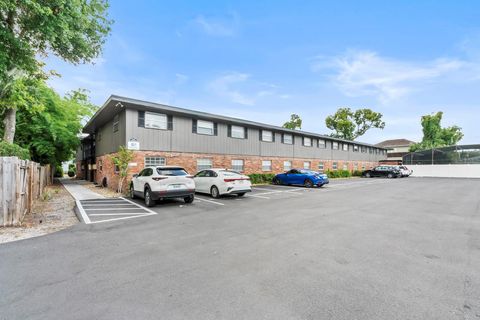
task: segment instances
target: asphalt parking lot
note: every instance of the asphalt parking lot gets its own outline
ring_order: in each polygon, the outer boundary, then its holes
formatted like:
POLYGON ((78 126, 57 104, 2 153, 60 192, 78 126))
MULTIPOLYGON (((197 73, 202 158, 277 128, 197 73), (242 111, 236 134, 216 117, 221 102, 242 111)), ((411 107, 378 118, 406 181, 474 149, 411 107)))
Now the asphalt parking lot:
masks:
POLYGON ((445 179, 409 178, 405 179, 358 179, 335 181, 321 189, 274 186, 258 187, 244 198, 228 197, 217 200, 200 194, 192 205, 173 200, 161 203, 152 209, 156 214, 143 217, 77 226, 51 235, 0 245, 0 319, 449 319, 480 319, 480 181, 473 179, 445 179))

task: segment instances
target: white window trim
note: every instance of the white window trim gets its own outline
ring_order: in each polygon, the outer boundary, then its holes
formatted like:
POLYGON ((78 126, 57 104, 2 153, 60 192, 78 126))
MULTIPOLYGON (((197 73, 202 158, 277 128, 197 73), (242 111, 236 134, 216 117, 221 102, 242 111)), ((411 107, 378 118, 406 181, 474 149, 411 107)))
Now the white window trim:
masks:
POLYGON ((313 146, 313 142, 312 138, 308 137, 304 137, 303 140, 303 146, 307 147, 311 147, 313 146), (308 145, 305 143, 308 139, 310 142, 310 144, 308 145))
POLYGON ((262 171, 265 172, 272 171, 272 161, 270 160, 262 160, 262 171), (268 170, 264 169, 266 166, 264 166, 264 162, 269 162, 269 168, 268 170))
POLYGON ((246 128, 242 126, 232 125, 231 124, 230 130, 230 134, 231 138, 240 139, 246 139, 246 128), (234 127, 237 128, 241 128, 243 132, 242 137, 234 136, 234 127))
POLYGON ((161 130, 167 130, 168 128, 168 117, 166 114, 150 112, 145 112, 144 119, 144 126, 145 128, 161 130), (151 117, 149 120, 149 116, 152 117, 164 117, 165 119, 165 126, 161 128, 152 126, 150 124, 152 122, 160 122, 158 121, 152 121, 151 117), (150 119, 150 123, 149 122, 150 119))
MULTIPOLYGON (((166 165, 166 158, 161 156, 145 156, 144 159, 144 167, 155 166, 159 166, 166 165), (150 164, 150 163, 147 165, 147 158, 154 159, 163 159, 163 163, 158 164, 156 163, 154 164, 150 164)), ((153 161, 148 161, 148 162, 152 162, 153 161)))
POLYGON ((269 130, 262 130, 261 133, 262 140, 260 141, 267 142, 273 142, 273 140, 274 132, 269 130), (269 140, 265 140, 265 135, 263 135, 267 132, 269 132, 271 135, 271 139, 269 140))
POLYGON ((293 134, 289 134, 285 133, 284 135, 283 133, 283 143, 285 144, 292 145, 293 143, 293 134), (285 142, 285 137, 288 136, 291 138, 290 142, 285 142))
POLYGON ((214 122, 210 121, 202 120, 197 120, 197 134, 208 135, 213 136, 215 133, 215 126, 214 122), (200 129, 206 129, 211 130, 211 133, 201 132, 200 133, 200 129), (204 126, 200 125, 203 124, 204 126), (210 126, 211 124, 211 128, 210 126))
POLYGON ((283 162, 283 165, 284 171, 287 171, 292 169, 292 161, 287 160, 283 162), (288 167, 284 164, 289 163, 289 166, 288 167))
POLYGON ((324 149, 326 148, 326 140, 322 139, 320 139, 319 138, 318 143, 319 148, 324 149))
POLYGON ((213 163, 212 159, 208 158, 200 158, 202 159, 197 159, 196 163, 197 169, 197 171, 206 170, 213 168, 213 163), (206 164, 199 164, 200 160, 201 161, 209 162, 209 166, 208 169, 206 164))
POLYGON ((245 161, 242 159, 232 159, 231 162, 231 166, 232 170, 236 171, 243 172, 244 170, 245 161), (236 170, 238 169, 234 168, 234 166, 238 166, 239 165, 234 165, 234 161, 241 161, 242 165, 241 163, 241 170, 236 170))
POLYGON ((332 149, 335 150, 339 150, 339 143, 335 141, 333 141, 332 144, 332 149), (336 147, 335 149, 335 145, 336 143, 336 147))
POLYGON ((311 162, 309 161, 304 161, 303 164, 303 168, 309 170, 311 169, 311 162), (305 165, 308 164, 308 167, 305 165))

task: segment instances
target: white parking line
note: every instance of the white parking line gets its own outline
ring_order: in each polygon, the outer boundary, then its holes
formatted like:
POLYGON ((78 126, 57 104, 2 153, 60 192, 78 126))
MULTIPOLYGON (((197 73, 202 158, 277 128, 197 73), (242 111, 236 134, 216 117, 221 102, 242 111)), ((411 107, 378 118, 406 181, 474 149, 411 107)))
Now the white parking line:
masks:
POLYGON ((86 212, 87 211, 103 211, 120 210, 131 210, 129 209, 135 210, 139 210, 146 211, 142 208, 136 207, 129 206, 131 207, 121 208, 84 208, 86 212))
POLYGON ((147 217, 148 216, 155 215, 151 213, 146 213, 148 214, 136 215, 130 216, 117 218, 111 219, 102 220, 98 221, 92 221, 88 223, 91 224, 95 224, 99 223, 115 221, 119 220, 123 220, 135 218, 147 217))
MULTIPOLYGON (((127 216, 134 215, 147 215, 144 213, 105 213, 103 214, 90 214, 88 215, 92 217, 95 216, 116 216, 129 215, 127 216)), ((149 215, 151 214, 146 214, 149 215)))
POLYGON ((78 200, 76 200, 76 205, 82 217, 83 221, 87 224, 89 224, 91 222, 88 216, 82 206, 81 202, 78 200))
POLYGON ((250 194, 245 196, 246 197, 252 197, 264 199, 271 199, 271 198, 263 196, 261 196, 253 194, 250 194))
POLYGON ((142 208, 147 211, 153 214, 157 214, 158 213, 148 208, 138 204, 130 200, 123 197, 119 197, 122 199, 130 203, 142 208))
POLYGON ((223 203, 217 202, 212 200, 208 200, 206 199, 200 198, 197 196, 194 198, 197 200, 206 202, 211 203, 218 205, 224 206, 223 205, 225 204, 223 203))

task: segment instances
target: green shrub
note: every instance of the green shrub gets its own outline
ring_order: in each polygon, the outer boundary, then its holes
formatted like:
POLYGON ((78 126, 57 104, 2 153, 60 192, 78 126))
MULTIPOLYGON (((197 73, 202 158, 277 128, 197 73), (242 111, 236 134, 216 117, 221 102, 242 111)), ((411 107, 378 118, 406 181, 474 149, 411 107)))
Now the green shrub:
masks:
POLYGON ((275 175, 275 174, 270 173, 266 173, 260 174, 254 173, 256 174, 252 174, 248 175, 250 178, 252 184, 256 184, 271 183, 275 175))
POLYGON ((70 169, 68 171, 68 176, 70 177, 74 177, 76 174, 74 170, 70 169))
POLYGON ((68 168, 69 172, 71 170, 75 172, 76 172, 76 165, 74 163, 70 163, 68 168))
POLYGON ((55 168, 54 177, 63 177, 63 169, 61 165, 56 165, 55 168))
POLYGON ((352 176, 356 176, 358 177, 362 176, 362 171, 360 170, 354 170, 352 174, 352 176))
POLYGON ((20 146, 16 144, 12 144, 5 141, 0 141, 0 156, 5 157, 7 157, 14 156, 24 160, 29 160, 30 158, 30 154, 28 149, 23 148, 20 146))
POLYGON ((328 177, 333 179, 336 178, 344 178, 351 177, 352 175, 352 173, 348 170, 328 170, 324 173, 326 173, 328 177))

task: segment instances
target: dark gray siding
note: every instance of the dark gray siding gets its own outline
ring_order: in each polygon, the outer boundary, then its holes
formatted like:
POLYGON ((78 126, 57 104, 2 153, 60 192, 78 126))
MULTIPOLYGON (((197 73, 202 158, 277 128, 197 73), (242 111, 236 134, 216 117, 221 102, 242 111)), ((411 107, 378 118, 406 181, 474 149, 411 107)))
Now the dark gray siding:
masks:
POLYGON ((96 152, 96 156, 117 152, 120 146, 126 146, 126 110, 124 110, 119 113, 119 124, 117 132, 113 132, 113 120, 114 116, 113 114, 111 120, 106 123, 103 127, 99 128, 96 134, 96 139, 95 144, 96 152))
MULTIPOLYGON (((201 153, 264 156, 269 157, 300 158, 330 160, 328 159, 359 161, 377 161, 386 158, 387 155, 371 153, 354 152, 352 143, 349 147, 349 151, 342 151, 342 143, 339 143, 339 150, 332 150, 332 143, 328 141, 325 149, 319 148, 317 144, 317 138, 312 138, 313 147, 306 147, 302 145, 302 135, 294 136, 294 145, 282 144, 281 133, 275 133, 275 142, 264 142, 259 139, 260 131, 254 128, 248 128, 248 139, 238 139, 227 137, 228 125, 224 123, 217 123, 218 132, 216 136, 203 135, 192 133, 192 119, 181 116, 173 116, 173 130, 162 130, 138 127, 138 110, 126 109, 125 116, 123 145, 130 139, 135 139, 140 142, 140 149, 144 150, 201 153)), ((112 143, 101 148, 104 153, 115 148, 119 144, 112 143)), ((112 124, 110 121, 106 126, 106 132, 112 132, 112 124)), ((108 138, 110 142, 114 138, 108 138)))

